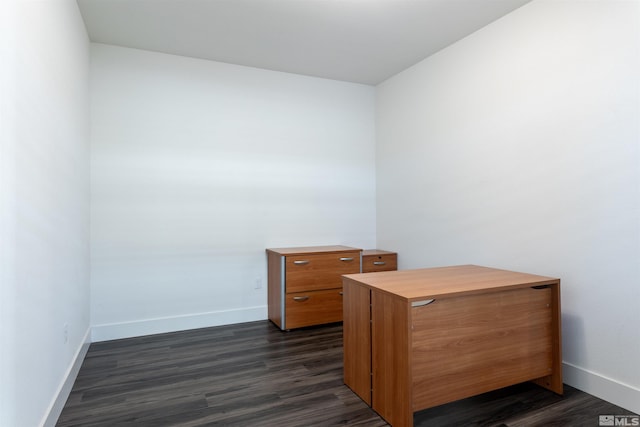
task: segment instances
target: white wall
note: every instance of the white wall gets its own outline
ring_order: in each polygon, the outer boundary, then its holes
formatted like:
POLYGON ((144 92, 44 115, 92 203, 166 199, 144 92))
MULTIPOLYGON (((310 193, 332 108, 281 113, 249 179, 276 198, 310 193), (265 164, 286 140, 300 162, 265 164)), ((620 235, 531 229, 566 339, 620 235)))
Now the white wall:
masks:
POLYGON ((381 84, 377 89, 377 246, 399 251, 400 268, 410 268, 471 263, 559 277, 562 281, 563 339, 566 382, 638 413, 640 409, 640 318, 637 314, 640 301, 640 226, 639 85, 639 1, 534 1, 381 84))
POLYGON ((92 164, 91 250, 92 254, 92 308, 93 340, 98 340, 266 318, 266 247, 336 244, 371 247, 375 244, 375 186, 374 87, 104 45, 94 44, 92 48, 92 164))
POLYGON ((89 42, 75 0, 25 1, 8 0, 0 3, 0 119, 0 301, 1 307, 0 332, 0 426, 31 427, 55 422, 86 348, 89 326, 89 204, 88 105, 89 42))

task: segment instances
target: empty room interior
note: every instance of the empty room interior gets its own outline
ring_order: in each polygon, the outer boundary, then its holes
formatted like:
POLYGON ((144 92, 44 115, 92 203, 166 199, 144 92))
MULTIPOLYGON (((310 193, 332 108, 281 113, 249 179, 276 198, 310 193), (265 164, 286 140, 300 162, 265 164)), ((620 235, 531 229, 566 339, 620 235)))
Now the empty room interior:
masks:
MULTIPOLYGON (((94 348, 102 352, 121 342, 171 333, 194 340, 200 328, 214 328, 198 351, 224 347, 223 331, 266 334, 280 346, 327 332, 339 338, 333 357, 342 364, 342 329, 344 325, 345 374, 353 292, 367 288, 367 299, 388 282, 453 266, 478 266, 551 278, 526 285, 529 292, 551 294, 549 355, 558 384, 620 407, 616 425, 637 425, 640 405, 640 0, 4 0, 0 5, 0 346, 0 427, 56 426, 78 377, 94 348), (341 256, 342 262, 363 263, 368 249, 394 253, 394 271, 369 273, 358 263, 338 285, 340 308, 327 322, 297 323, 286 297, 292 255, 311 250, 357 250, 341 256)), ((373 404, 341 379, 335 389, 379 418, 381 425, 411 425, 411 402, 404 401, 408 422, 386 415, 373 385, 373 404)), ((406 395, 391 389, 405 401, 420 394, 416 378, 406 395)), ((307 268, 316 289, 324 289, 306 259, 295 263, 307 268)), ((337 404, 331 401, 324 410, 328 426, 337 404)), ((181 425, 179 417, 165 424, 157 420, 143 425, 181 425)), ((435 310, 448 296, 424 302, 435 310)), ((514 337, 502 339, 520 351, 514 337)), ((419 307, 412 293, 408 307, 419 307)), ((583 425, 599 425, 597 416, 583 425)), ((205 403, 216 399, 211 390, 205 403)))

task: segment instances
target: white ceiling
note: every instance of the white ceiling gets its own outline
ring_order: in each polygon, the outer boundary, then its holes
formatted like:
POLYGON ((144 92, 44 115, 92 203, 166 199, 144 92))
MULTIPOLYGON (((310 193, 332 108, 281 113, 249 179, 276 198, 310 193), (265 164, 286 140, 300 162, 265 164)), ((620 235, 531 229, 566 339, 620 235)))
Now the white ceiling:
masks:
POLYGON ((532 0, 78 0, 91 41, 286 72, 375 85, 532 0))

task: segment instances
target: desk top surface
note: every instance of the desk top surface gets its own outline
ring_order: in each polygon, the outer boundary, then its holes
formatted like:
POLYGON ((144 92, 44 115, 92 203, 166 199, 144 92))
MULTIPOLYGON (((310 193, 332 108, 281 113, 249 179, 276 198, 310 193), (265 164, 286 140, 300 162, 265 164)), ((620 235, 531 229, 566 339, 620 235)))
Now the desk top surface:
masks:
POLYGON ((459 296, 465 294, 472 294, 534 286, 551 285, 559 285, 561 279, 473 265, 455 266, 383 272, 343 275, 345 281, 350 281, 405 298, 410 301, 428 298, 459 296))

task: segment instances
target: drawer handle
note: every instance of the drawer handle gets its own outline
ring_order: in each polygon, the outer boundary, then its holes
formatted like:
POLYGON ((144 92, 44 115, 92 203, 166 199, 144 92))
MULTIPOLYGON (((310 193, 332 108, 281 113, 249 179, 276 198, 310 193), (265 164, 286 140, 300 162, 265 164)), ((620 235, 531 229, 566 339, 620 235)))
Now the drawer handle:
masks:
POLYGON ((305 301, 309 299, 309 296, 297 296, 292 298, 294 299, 292 300, 297 301, 305 301))
POLYGON ((425 306, 434 302, 436 300, 434 299, 428 299, 430 300, 416 301, 412 302, 411 305, 413 307, 418 307, 425 306))
POLYGON ((380 266, 384 265, 387 263, 383 261, 375 261, 374 260, 373 265, 380 266))
POLYGON ((340 295, 342 296, 343 295, 343 291, 340 291, 339 294, 340 295))
POLYGON ((340 261, 347 262, 352 261, 355 259, 352 257, 342 257, 341 256, 340 261))
POLYGON ((309 263, 309 261, 307 260, 295 260, 293 263, 296 265, 305 265, 309 263))

